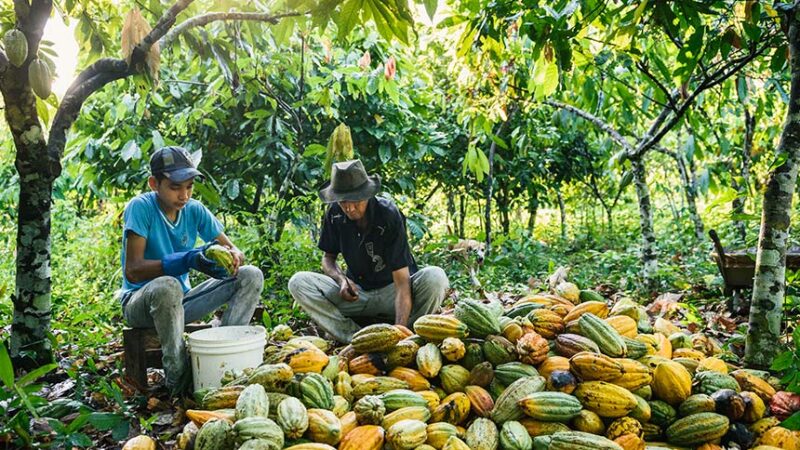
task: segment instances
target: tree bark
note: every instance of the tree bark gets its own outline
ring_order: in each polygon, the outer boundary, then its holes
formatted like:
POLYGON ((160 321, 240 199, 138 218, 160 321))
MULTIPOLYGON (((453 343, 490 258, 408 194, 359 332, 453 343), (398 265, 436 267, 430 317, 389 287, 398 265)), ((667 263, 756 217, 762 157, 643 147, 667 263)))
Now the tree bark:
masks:
POLYGON ((38 50, 44 27, 52 9, 51 1, 34 0, 30 5, 26 2, 15 2, 18 29, 24 33, 28 42, 28 58, 19 68, 8 63, 4 52, 1 59, 4 63, 0 69, 0 87, 5 107, 5 117, 11 132, 16 149, 15 166, 18 172, 20 185, 17 230, 17 242, 15 291, 12 297, 13 308, 12 331, 9 346, 9 352, 16 368, 28 370, 54 361, 49 338, 51 316, 50 225, 50 210, 52 179, 48 176, 50 168, 43 128, 36 110, 36 99, 28 83, 27 69, 38 50))
MULTIPOLYGON (((739 194, 733 201, 733 211, 735 215, 744 215, 746 206, 745 202, 749 191, 749 186, 750 178, 749 174, 752 148, 754 136, 755 118, 750 112, 748 107, 744 104, 745 128, 745 133, 742 147, 741 162, 741 172, 742 182, 735 187, 739 194)), ((745 221, 741 219, 737 219, 734 223, 736 229, 740 240, 743 245, 746 243, 746 228, 745 221)))
POLYGON ((559 206, 560 216, 560 234, 562 240, 566 240, 566 212, 564 200, 561 191, 561 185, 555 187, 555 189, 559 206))
POLYGON ((535 225, 539 204, 538 195, 533 188, 529 188, 529 202, 528 206, 529 216, 527 227, 528 233, 533 236, 535 229, 535 225))
POLYGON ((494 159, 496 147, 495 141, 493 140, 490 146, 488 159, 489 167, 489 173, 486 180, 485 195, 486 202, 484 214, 485 230, 485 242, 486 246, 485 251, 487 255, 491 252, 491 234, 492 230, 491 213, 493 189, 494 159))
POLYGON ((770 173, 763 200, 761 226, 756 260, 754 284, 749 319, 749 330, 746 339, 745 361, 750 367, 768 368, 781 348, 780 341, 782 312, 785 290, 786 251, 792 206, 792 201, 800 158, 800 21, 797 17, 800 7, 795 4, 784 19, 788 24, 787 36, 790 54, 791 74, 790 100, 779 144, 776 150, 776 157, 786 157, 785 162, 770 173))
POLYGON ((459 237, 463 239, 465 236, 465 219, 467 210, 466 199, 465 195, 461 194, 459 197, 459 225, 458 229, 459 237))
POLYGON ((696 202, 697 193, 696 192, 696 183, 694 177, 694 173, 687 168, 687 163, 685 158, 681 152, 676 152, 676 161, 679 171, 689 215, 694 227, 695 237, 697 241, 701 241, 705 239, 704 230, 704 224, 698 212, 696 202))
POLYGON ((454 197, 454 193, 448 190, 446 194, 447 208, 447 219, 446 221, 448 230, 448 234, 456 236, 458 235, 458 225, 456 217, 456 211, 454 197), (451 227, 451 221, 452 223, 452 230, 451 227))
POLYGON ((643 266, 643 271, 642 275, 646 286, 650 288, 654 287, 654 277, 658 268, 656 242, 653 227, 653 219, 649 188, 647 184, 645 167, 644 162, 638 159, 631 160, 634 182, 639 203, 640 223, 642 243, 641 253, 643 266))

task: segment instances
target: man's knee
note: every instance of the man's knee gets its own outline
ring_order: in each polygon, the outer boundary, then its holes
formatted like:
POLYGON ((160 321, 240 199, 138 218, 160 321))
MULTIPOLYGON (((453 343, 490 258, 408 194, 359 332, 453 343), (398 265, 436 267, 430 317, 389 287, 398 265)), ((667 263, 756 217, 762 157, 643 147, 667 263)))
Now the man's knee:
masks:
POLYGON ((242 284, 254 284, 258 286, 263 286, 264 277, 262 272, 259 268, 252 265, 246 265, 240 267, 237 274, 237 278, 239 279, 242 284))
POLYGON ((296 272, 290 279, 288 283, 288 290, 295 300, 302 303, 303 300, 305 300, 305 296, 301 294, 305 287, 309 286, 311 279, 312 272, 296 272))
POLYGON ((444 270, 436 266, 430 266, 421 270, 420 272, 421 277, 420 282, 430 289, 445 291, 449 286, 449 280, 444 270))
POLYGON ((151 299, 150 301, 151 305, 160 306, 168 306, 181 305, 183 294, 183 289, 181 284, 176 278, 169 276, 163 276, 155 279, 148 283, 147 287, 150 292, 151 299))

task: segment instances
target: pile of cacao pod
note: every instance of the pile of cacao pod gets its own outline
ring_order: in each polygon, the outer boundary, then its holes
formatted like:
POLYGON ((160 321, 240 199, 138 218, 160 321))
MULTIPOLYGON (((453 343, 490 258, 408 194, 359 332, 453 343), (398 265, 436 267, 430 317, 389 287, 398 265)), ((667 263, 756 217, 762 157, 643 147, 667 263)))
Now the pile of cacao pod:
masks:
POLYGON ((735 448, 800 449, 800 436, 779 423, 800 408, 800 396, 780 391, 779 381, 768 373, 738 368, 723 361, 720 343, 702 333, 691 334, 667 320, 649 317, 644 307, 625 297, 613 302, 564 280, 548 293, 527 294, 512 305, 466 299, 459 300, 451 313, 422 316, 410 329, 386 324, 369 325, 358 332, 349 345, 333 356, 328 342, 315 336, 294 337, 291 329, 283 325, 272 330, 272 340, 261 366, 236 373, 226 373, 221 388, 195 393, 203 409, 187 410, 188 423, 178 437, 176 448, 203 450, 246 449, 397 449, 555 450, 712 449, 735 448))

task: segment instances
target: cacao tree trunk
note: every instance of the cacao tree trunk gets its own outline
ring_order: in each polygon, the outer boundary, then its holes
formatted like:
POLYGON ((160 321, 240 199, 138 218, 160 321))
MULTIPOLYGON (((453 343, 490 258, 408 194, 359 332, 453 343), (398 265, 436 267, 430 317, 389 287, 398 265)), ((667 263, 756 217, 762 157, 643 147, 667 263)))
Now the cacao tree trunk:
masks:
POLYGON ((458 236, 463 239, 465 236, 465 219, 467 211, 466 197, 462 194, 463 195, 459 195, 459 216, 458 220, 459 220, 458 236))
MULTIPOLYGON (((752 147, 754 138, 755 118, 750 112, 746 104, 744 107, 745 123, 745 132, 742 149, 741 176, 742 180, 736 188, 738 192, 738 196, 733 201, 733 212, 737 215, 743 215, 745 212, 745 202, 749 192, 750 175, 749 177, 752 147)), ((746 228, 745 221, 739 218, 733 222, 743 246, 746 242, 746 228)))
POLYGON ((560 216, 560 231, 562 240, 566 240, 566 212, 564 200, 561 191, 561 185, 555 187, 555 189, 559 206, 560 216))
POLYGON ((538 198, 538 194, 533 189, 529 189, 529 205, 528 209, 529 213, 529 217, 527 227, 528 232, 532 237, 535 230, 535 226, 536 218, 538 211, 539 202, 538 198))
POLYGON ((505 235, 509 235, 510 231, 510 222, 509 211, 510 207, 509 205, 510 201, 507 183, 503 183, 501 186, 501 193, 500 197, 498 201, 498 207, 500 211, 501 224, 505 235))
POLYGON ((454 195, 452 191, 448 191, 446 195, 447 207, 447 222, 448 234, 456 236, 458 235, 458 225, 456 215, 456 210, 455 206, 454 195), (451 222, 452 224, 452 230, 451 227, 451 222))
POLYGON ((776 154, 777 158, 786 157, 785 162, 770 173, 763 199, 761 225, 756 260, 754 284, 749 319, 749 331, 746 337, 745 361, 750 367, 767 368, 781 348, 780 342, 782 311, 785 289, 786 252, 793 198, 800 158, 800 20, 797 16, 800 6, 794 5, 783 20, 788 21, 787 35, 790 53, 791 75, 791 86, 787 114, 776 154))
POLYGON ((675 158, 679 171, 686 203, 690 218, 693 224, 695 237, 697 241, 701 241, 705 239, 704 232, 704 225, 701 218, 698 213, 696 202, 697 193, 694 173, 691 169, 687 167, 687 162, 681 151, 675 152, 675 158))
POLYGON ((8 62, 4 53, 0 59, 0 91, 3 97, 5 116, 16 147, 15 166, 19 175, 19 190, 15 292, 12 297, 13 311, 9 352, 16 368, 27 370, 53 362, 51 343, 48 337, 50 331, 51 313, 50 226, 52 179, 52 168, 43 129, 36 108, 36 99, 29 84, 27 75, 29 64, 37 54, 44 27, 52 9, 52 2, 43 0, 35 0, 30 4, 26 2, 14 2, 17 19, 16 27, 27 37, 28 53, 26 61, 19 67, 15 67, 8 62))
POLYGON ((493 189, 494 158, 496 147, 495 141, 492 141, 489 150, 488 160, 489 166, 489 171, 486 182, 485 193, 486 204, 484 213, 485 231, 485 242, 486 246, 485 251, 487 255, 491 252, 491 236, 492 228, 491 213, 493 189))
POLYGON ((642 275, 645 285, 649 288, 654 287, 655 275, 658 268, 656 240, 653 228, 653 219, 649 188, 647 184, 645 168, 644 162, 638 158, 631 161, 634 178, 634 184, 636 189, 639 205, 640 224, 642 239, 642 244, 641 253, 643 265, 643 271, 642 275))

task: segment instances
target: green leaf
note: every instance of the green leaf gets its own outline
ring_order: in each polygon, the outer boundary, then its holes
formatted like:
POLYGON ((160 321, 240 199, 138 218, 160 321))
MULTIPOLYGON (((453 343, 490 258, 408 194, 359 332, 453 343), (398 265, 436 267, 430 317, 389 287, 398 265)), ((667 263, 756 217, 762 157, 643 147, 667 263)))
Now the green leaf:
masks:
POLYGON ((153 150, 157 150, 165 146, 164 140, 162 136, 158 130, 152 130, 153 150))
POLYGON ((291 37, 295 27, 296 19, 291 17, 287 17, 282 19, 280 22, 272 27, 272 34, 276 45, 280 47, 286 46, 289 42, 290 37, 291 37))
POLYGON ((365 0, 347 0, 342 6, 339 15, 335 21, 338 28, 337 39, 345 40, 355 27, 359 22, 361 11, 364 7, 365 0))
POLYGON ((310 157, 325 154, 327 149, 324 145, 313 143, 306 146, 303 153, 303 157, 310 157))
POLYGON ((46 365, 39 367, 29 372, 23 376, 18 379, 16 383, 18 387, 24 387, 30 384, 58 367, 57 363, 51 363, 46 365))
POLYGON ((800 430, 800 411, 793 414, 788 418, 779 425, 790 430, 796 431, 800 430))
POLYGON ((133 140, 129 140, 124 146, 122 150, 121 155, 123 161, 128 161, 132 159, 137 159, 141 158, 141 150, 137 143, 133 140))
POLYGON ((771 370, 778 371, 783 371, 791 367, 794 359, 793 356, 794 355, 792 351, 788 351, 780 354, 774 359, 771 366, 771 370))
POLYGON ((98 412, 94 412, 89 415, 88 422, 100 431, 104 431, 109 430, 113 428, 119 424, 123 417, 120 413, 116 413, 98 412))
POLYGON ((437 8, 438 4, 438 0, 423 0, 424 6, 427 13, 432 22, 433 22, 437 8))
POLYGON ((386 144, 381 144, 378 149, 379 157, 382 163, 386 163, 391 159, 392 155, 391 148, 386 144))
POLYGON ((737 83, 736 85, 738 98, 740 102, 745 102, 747 98, 748 92, 747 82, 745 76, 738 76, 737 79, 737 83))
POLYGON ((0 342, 0 379, 7 388, 10 389, 14 386, 14 373, 12 363, 7 351, 5 344, 5 342, 0 342))

